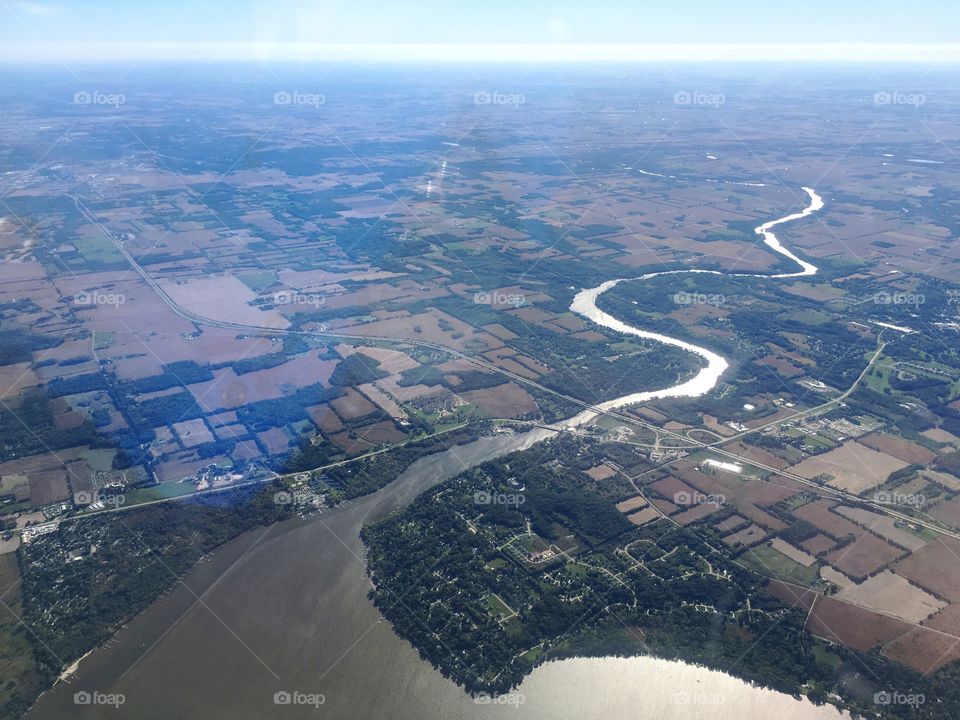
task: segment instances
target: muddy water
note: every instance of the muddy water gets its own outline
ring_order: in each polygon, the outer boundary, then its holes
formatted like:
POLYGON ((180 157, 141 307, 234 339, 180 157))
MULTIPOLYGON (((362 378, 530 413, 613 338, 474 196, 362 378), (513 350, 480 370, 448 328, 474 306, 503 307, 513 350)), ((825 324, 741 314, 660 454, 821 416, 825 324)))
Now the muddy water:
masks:
POLYGON ((245 534, 226 545, 190 573, 184 584, 132 621, 109 645, 84 658, 75 677, 44 695, 28 715, 31 720, 71 718, 155 719, 190 718, 245 720, 281 718, 320 718, 413 720, 505 717, 656 720, 707 718, 835 718, 838 714, 770 692, 758 690, 728 676, 682 664, 650 659, 581 659, 548 664, 535 671, 512 697, 499 704, 478 704, 425 663, 411 646, 396 636, 368 600, 359 529, 364 524, 408 504, 419 492, 469 466, 527 446, 551 433, 543 430, 523 436, 488 438, 419 460, 393 484, 377 493, 307 520, 296 520, 245 534), (123 694, 123 706, 76 706, 73 694, 80 691, 123 694), (300 701, 323 700, 321 705, 276 705, 275 692, 301 692, 300 701))

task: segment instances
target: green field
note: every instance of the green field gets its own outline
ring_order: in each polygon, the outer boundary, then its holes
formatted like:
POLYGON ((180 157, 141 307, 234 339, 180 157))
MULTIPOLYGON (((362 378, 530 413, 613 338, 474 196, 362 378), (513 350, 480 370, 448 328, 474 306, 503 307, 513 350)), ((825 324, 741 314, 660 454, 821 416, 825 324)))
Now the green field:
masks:
POLYGON ((491 594, 487 596, 486 601, 489 607, 494 614, 495 615, 499 615, 505 618, 514 614, 496 595, 491 594))
POLYGON ((762 544, 744 553, 740 559, 743 563, 760 574, 767 576, 773 576, 787 581, 806 586, 813 586, 819 578, 819 564, 815 563, 809 567, 805 567, 787 557, 767 544, 762 544))

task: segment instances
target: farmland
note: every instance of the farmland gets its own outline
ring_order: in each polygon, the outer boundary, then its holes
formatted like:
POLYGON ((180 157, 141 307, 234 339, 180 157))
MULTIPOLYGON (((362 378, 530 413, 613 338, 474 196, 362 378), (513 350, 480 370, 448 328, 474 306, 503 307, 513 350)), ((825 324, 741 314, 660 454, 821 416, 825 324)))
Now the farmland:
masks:
MULTIPOLYGON (((915 114, 863 104, 868 92, 850 75, 804 80, 822 102, 756 87, 721 110, 729 137, 706 108, 679 108, 664 89, 673 79, 543 75, 502 80, 530 83, 529 104, 515 108, 477 106, 471 82, 443 80, 415 99, 384 79, 333 73, 323 115, 271 104, 273 78, 236 88, 206 73, 187 87, 149 77, 132 105, 113 109, 65 104, 75 88, 46 80, 5 116, 0 234, 0 488, 6 536, 0 557, 29 559, 30 621, 58 604, 51 585, 68 572, 66 551, 46 557, 34 551, 62 541, 80 521, 111 538, 123 513, 134 512, 185 566, 198 556, 186 530, 166 537, 152 519, 225 491, 273 485, 293 507, 278 509, 258 495, 263 518, 231 517, 229 527, 248 528, 296 513, 309 517, 382 488, 412 459, 485 437, 540 432, 561 436, 504 464, 495 463, 417 500, 407 519, 424 534, 414 538, 395 517, 367 531, 377 588, 399 583, 423 536, 460 552, 440 569, 461 598, 412 582, 411 618, 390 621, 448 675, 462 681, 464 671, 409 619, 467 624, 489 654, 469 657, 482 689, 507 689, 542 659, 623 647, 606 615, 650 633, 647 650, 722 667, 747 652, 744 677, 822 700, 837 690, 832 664, 896 660, 878 673, 953 673, 951 639, 960 639, 960 356, 957 349, 958 181, 948 164, 913 162, 960 138, 950 108, 936 103, 915 114), (613 278, 625 279, 598 299, 598 308, 625 323, 710 349, 730 362, 714 388, 700 397, 663 397, 607 413, 564 433, 543 430, 601 402, 685 383, 703 367, 690 351, 594 324, 569 309, 577 293, 613 278), (818 215, 782 226, 783 242, 819 268, 816 278, 770 278, 796 268, 757 239, 754 227, 802 208, 807 184, 825 200, 818 215), (605 612, 589 618, 595 637, 564 637, 560 626, 594 604, 605 612), (476 506, 472 493, 492 490, 525 504, 476 506), (732 641, 726 650, 701 646, 715 626, 732 641), (477 551, 486 561, 483 573, 463 559, 477 551), (782 649, 795 667, 777 663, 782 649)), ((133 613, 168 586, 154 578, 131 590, 133 613)), ((98 639, 128 615, 113 606, 109 623, 89 635, 98 639)), ((231 534, 210 532, 201 546, 209 551, 231 534)))

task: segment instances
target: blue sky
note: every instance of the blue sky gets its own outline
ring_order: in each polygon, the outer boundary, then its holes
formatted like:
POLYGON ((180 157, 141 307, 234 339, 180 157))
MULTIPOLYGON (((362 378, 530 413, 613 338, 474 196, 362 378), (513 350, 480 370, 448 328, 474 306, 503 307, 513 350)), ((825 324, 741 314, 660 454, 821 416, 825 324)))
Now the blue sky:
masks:
POLYGON ((884 46, 902 46, 903 59, 927 46, 958 43, 960 31, 960 2, 949 0, 811 0, 796 2, 785 0, 487 0, 467 2, 454 0, 162 0, 1 0, 0 5, 0 56, 42 57, 52 54, 73 57, 137 54, 146 50, 161 55, 230 56, 256 44, 265 57, 295 52, 320 53, 345 45, 361 44, 384 56, 408 54, 416 46, 432 46, 434 54, 484 59, 490 45, 507 46, 510 53, 551 54, 551 44, 587 46, 586 56, 617 46, 642 54, 642 47, 666 45, 683 47, 676 53, 695 59, 711 52, 749 54, 764 45, 770 54, 787 47, 786 56, 817 55, 819 47, 832 46, 832 51, 856 55, 858 46, 871 46, 883 58, 884 46))

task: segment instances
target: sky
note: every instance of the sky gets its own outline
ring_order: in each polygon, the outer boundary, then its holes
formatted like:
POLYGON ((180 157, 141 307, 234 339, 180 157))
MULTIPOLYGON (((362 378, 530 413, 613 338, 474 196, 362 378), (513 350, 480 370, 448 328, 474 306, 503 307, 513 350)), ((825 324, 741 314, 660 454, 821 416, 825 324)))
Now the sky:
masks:
POLYGON ((741 59, 960 60, 960 2, 949 0, 609 0, 171 0, 0 0, 0 59, 55 60, 108 59, 134 57, 288 60, 297 58, 479 60, 741 59))

